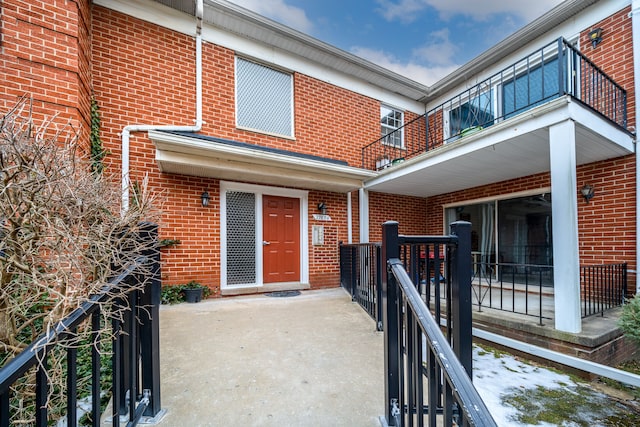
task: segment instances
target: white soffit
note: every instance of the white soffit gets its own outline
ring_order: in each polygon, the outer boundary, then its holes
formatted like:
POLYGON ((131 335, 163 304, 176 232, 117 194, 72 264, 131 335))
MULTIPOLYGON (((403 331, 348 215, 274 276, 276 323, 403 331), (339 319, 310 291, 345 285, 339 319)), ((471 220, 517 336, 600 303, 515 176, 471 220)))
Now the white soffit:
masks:
POLYGON ((375 176, 376 172, 361 169, 331 162, 267 151, 263 151, 244 146, 232 145, 188 136, 162 132, 150 131, 149 136, 156 146, 156 160, 162 172, 207 177, 230 180, 336 192, 348 192, 360 188, 365 179, 375 176))

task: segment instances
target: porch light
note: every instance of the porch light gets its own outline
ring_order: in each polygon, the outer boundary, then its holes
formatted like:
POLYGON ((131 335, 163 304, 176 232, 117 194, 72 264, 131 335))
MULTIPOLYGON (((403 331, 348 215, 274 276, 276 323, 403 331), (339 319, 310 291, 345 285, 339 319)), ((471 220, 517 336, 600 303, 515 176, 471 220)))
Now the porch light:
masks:
POLYGON ((326 202, 321 202, 317 205, 318 211, 320 211, 322 215, 326 215, 327 211, 327 207, 325 203, 326 202))
POLYGON ((204 191, 201 195, 201 202, 203 207, 207 207, 209 204, 210 197, 208 192, 206 191, 204 191))
POLYGON ((597 28, 590 31, 588 36, 591 41, 592 45, 592 48, 595 48, 602 40, 602 30, 601 28, 597 28))
POLYGON ((589 203, 589 201, 594 195, 594 188, 590 185, 587 184, 582 187, 580 191, 586 202, 587 203, 589 203))

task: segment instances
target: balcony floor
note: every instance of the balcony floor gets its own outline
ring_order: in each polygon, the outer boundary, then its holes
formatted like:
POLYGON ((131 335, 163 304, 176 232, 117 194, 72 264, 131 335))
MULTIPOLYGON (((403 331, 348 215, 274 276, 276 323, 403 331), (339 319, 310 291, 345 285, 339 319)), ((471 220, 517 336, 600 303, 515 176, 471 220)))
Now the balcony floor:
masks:
POLYGON ((183 304, 161 307, 160 318, 162 407, 168 411, 158 426, 207 426, 220 425, 267 426, 300 425, 380 426, 378 417, 384 413, 383 334, 375 331, 374 321, 341 289, 302 292, 300 296, 277 298, 263 295, 210 300, 195 304, 183 304))

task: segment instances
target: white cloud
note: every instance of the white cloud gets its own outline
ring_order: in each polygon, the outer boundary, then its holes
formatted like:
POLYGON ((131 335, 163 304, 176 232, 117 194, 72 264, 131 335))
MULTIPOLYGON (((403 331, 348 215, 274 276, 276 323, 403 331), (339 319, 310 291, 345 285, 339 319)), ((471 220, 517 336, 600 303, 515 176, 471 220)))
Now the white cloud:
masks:
POLYGON ((295 29, 308 34, 312 33, 313 27, 312 21, 308 19, 304 10, 300 8, 287 4, 284 0, 231 0, 233 3, 274 20, 295 29))
POLYGON ((422 62, 442 66, 451 66, 454 62, 453 58, 459 48, 449 40, 449 28, 445 28, 441 30, 433 32, 429 36, 430 42, 427 44, 417 48, 413 49, 412 53, 414 57, 418 59, 422 62))
POLYGON ((460 64, 455 63, 454 57, 458 49, 449 39, 449 30, 445 29, 433 32, 429 36, 429 43, 412 50, 412 58, 407 61, 402 61, 393 54, 380 50, 363 47, 355 47, 351 49, 352 53, 402 75, 424 84, 431 85, 458 68, 460 64))
POLYGON ((508 13, 516 15, 528 23, 562 2, 564 0, 538 0, 534 2, 513 0, 509 1, 499 0, 486 0, 482 1, 472 0, 376 0, 380 6, 377 10, 384 18, 390 21, 397 20, 404 22, 412 22, 419 17, 419 13, 431 5, 439 14, 441 19, 448 20, 457 15, 467 16, 476 21, 483 21, 496 14, 508 13))
POLYGON ((431 85, 450 73, 459 67, 459 65, 453 64, 436 64, 432 66, 424 65, 416 61, 402 62, 392 54, 379 50, 362 47, 355 47, 350 50, 354 54, 370 61, 384 68, 388 69, 406 77, 426 85, 431 85))
POLYGON ((398 20, 402 22, 413 22, 417 17, 417 13, 427 7, 427 2, 424 0, 400 0, 397 4, 392 0, 375 0, 381 6, 376 9, 386 20, 391 21, 398 20))

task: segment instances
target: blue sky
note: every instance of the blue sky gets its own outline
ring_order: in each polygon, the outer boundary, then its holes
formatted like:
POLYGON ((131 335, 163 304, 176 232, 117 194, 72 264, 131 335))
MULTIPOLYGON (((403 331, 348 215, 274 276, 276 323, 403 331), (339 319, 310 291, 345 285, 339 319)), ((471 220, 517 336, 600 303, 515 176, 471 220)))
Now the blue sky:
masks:
POLYGON ((232 2, 298 30, 420 82, 429 85, 470 60, 509 35, 562 2, 562 0, 351 0, 231 0, 232 2))

